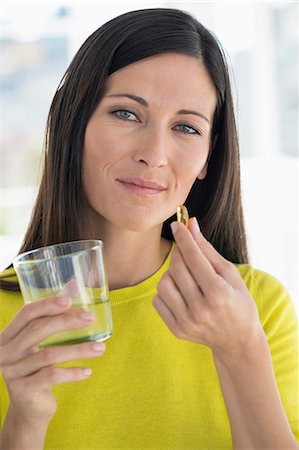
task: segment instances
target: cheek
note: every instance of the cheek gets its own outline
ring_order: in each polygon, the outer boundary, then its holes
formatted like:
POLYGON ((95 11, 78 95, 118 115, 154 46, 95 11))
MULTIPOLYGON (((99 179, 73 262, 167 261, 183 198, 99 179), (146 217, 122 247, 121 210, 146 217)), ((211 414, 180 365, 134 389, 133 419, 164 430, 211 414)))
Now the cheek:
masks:
POLYGON ((106 134, 101 132, 101 130, 94 127, 91 127, 86 130, 84 145, 84 150, 85 158, 89 163, 90 161, 93 163, 99 162, 106 157, 110 153, 111 155, 111 150, 113 146, 112 142, 106 134))
POLYGON ((184 184, 192 184, 201 172, 205 170, 209 152, 208 149, 208 145, 203 148, 193 149, 176 159, 176 168, 177 178, 184 184))
POLYGON ((84 145, 83 156, 83 175, 86 179, 87 176, 92 178, 99 177, 100 173, 109 163, 113 161, 113 157, 117 154, 117 149, 115 146, 115 140, 106 133, 101 132, 101 130, 91 127, 86 130, 84 145))
POLYGON ((82 179, 84 192, 88 199, 92 198, 92 193, 96 185, 96 182, 99 176, 103 162, 102 159, 102 155, 104 152, 100 151, 103 147, 103 143, 98 136, 90 126, 86 131, 84 145, 82 160, 82 179))
POLYGON ((184 203, 193 185, 197 178, 203 179, 205 177, 207 158, 208 160, 208 144, 200 148, 192 149, 188 152, 176 159, 176 188, 179 195, 179 203, 184 203))

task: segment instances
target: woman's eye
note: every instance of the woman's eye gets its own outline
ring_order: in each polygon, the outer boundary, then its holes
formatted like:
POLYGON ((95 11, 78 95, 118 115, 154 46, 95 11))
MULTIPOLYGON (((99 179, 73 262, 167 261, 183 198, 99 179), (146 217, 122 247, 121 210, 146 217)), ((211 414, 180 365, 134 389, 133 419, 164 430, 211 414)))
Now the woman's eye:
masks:
POLYGON ((190 126, 185 124, 180 124, 182 125, 177 125, 176 128, 179 131, 185 134, 189 134, 196 135, 194 134, 201 135, 201 133, 197 130, 194 128, 190 126))
POLYGON ((125 120, 134 121, 137 119, 138 120, 137 116, 133 113, 129 111, 124 109, 120 109, 120 110, 113 111, 112 114, 113 114, 121 119, 125 120))

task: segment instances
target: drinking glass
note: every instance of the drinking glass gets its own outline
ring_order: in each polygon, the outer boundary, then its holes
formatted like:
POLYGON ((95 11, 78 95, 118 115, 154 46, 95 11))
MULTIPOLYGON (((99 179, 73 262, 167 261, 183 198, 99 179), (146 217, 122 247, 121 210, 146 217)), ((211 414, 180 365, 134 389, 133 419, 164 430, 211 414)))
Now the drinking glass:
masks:
POLYGON ((103 252, 103 242, 99 240, 82 240, 70 242, 61 243, 25 252, 17 256, 12 263, 17 275, 22 295, 26 304, 51 296, 60 295, 71 297, 72 303, 71 308, 82 308, 88 312, 93 312, 96 320, 91 324, 83 328, 59 332, 50 336, 38 346, 42 349, 51 345, 62 345, 78 343, 88 341, 104 341, 111 337, 113 329, 111 305, 109 299, 109 291, 103 252))

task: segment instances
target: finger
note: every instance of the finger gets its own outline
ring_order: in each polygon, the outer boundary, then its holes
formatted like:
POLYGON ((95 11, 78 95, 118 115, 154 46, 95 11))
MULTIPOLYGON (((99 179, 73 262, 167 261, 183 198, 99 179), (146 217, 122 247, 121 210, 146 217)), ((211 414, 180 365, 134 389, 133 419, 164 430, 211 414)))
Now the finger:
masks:
POLYGON ((159 315, 173 334, 175 334, 177 329, 177 322, 175 317, 172 311, 171 310, 162 299, 162 298, 157 295, 153 300, 152 304, 159 315))
POLYGON ((209 261, 217 274, 221 275, 225 280, 234 285, 239 279, 239 273, 235 265, 223 257, 211 244, 204 236, 201 232, 197 220, 194 216, 189 222, 189 229, 194 239, 203 253, 209 261))
POLYGON ((73 382, 80 381, 87 378, 91 375, 92 371, 93 370, 82 367, 74 367, 66 368, 56 366, 52 367, 48 367, 44 369, 29 377, 23 377, 23 389, 29 392, 33 392, 40 391, 50 388, 55 385, 69 382, 73 382))
POLYGON ((27 357, 18 362, 3 369, 3 376, 6 381, 28 376, 46 367, 65 362, 79 360, 101 356, 105 351, 105 344, 97 342, 90 342, 73 345, 65 346, 53 346, 45 348, 45 349, 27 357))
POLYGON ((2 355, 6 364, 10 365, 15 362, 31 353, 37 346, 51 335, 72 329, 77 329, 86 327, 94 321, 94 315, 85 311, 81 308, 77 307, 73 307, 68 312, 54 316, 42 317, 32 321, 12 340, 5 346, 5 355, 2 355))
POLYGON ((199 245, 198 245, 190 231, 182 224, 178 222, 172 222, 171 226, 176 243, 189 270, 197 284, 204 294, 208 291, 210 286, 217 281, 218 276, 213 267, 207 258, 203 253, 199 245))
POLYGON ((190 272, 186 265, 180 252, 176 247, 173 251, 169 267, 168 272, 170 276, 174 281, 174 282, 186 303, 191 315, 194 319, 194 312, 198 310, 198 305, 203 299, 203 293, 190 272))
POLYGON ((71 305, 71 299, 67 297, 63 296, 63 297, 58 296, 56 297, 49 297, 45 299, 36 301, 29 304, 24 305, 23 307, 17 314, 5 329, 2 331, 0 345, 3 346, 5 345, 18 335, 28 323, 35 319, 39 317, 46 316, 52 316, 57 314, 61 314, 61 312, 68 309, 71 305))
POLYGON ((184 316, 188 314, 187 309, 187 304, 177 287, 174 281, 170 275, 166 272, 159 282, 157 286, 157 290, 158 296, 162 299, 164 303, 171 311, 177 321, 179 321, 179 318, 184 316))

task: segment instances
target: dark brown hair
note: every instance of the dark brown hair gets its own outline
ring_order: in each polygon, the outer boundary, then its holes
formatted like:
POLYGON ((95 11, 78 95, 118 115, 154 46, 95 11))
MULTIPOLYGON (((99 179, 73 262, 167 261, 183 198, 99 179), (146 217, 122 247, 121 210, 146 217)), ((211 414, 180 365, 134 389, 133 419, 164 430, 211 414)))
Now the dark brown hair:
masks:
MULTIPOLYGON (((55 243, 80 239, 80 223, 84 223, 85 203, 81 178, 82 154, 85 131, 88 121, 103 95, 107 78, 112 73, 130 64, 147 57, 164 53, 173 52, 189 55, 198 58, 205 66, 216 89, 217 99, 211 138, 212 151, 206 178, 200 181, 196 180, 185 203, 191 216, 197 216, 204 235, 223 256, 234 263, 246 263, 248 259, 240 189, 239 150, 232 96, 227 64, 223 49, 213 34, 188 13, 175 9, 154 8, 129 12, 119 16, 106 23, 93 33, 83 44, 73 59, 56 92, 48 116, 45 144, 45 156, 43 173, 31 220, 19 253, 55 243)), ((163 225, 162 236, 172 241, 170 224, 174 217, 170 217, 163 225)), ((18 290, 18 285, 3 277, 0 281, 0 286, 6 289, 18 290)))

